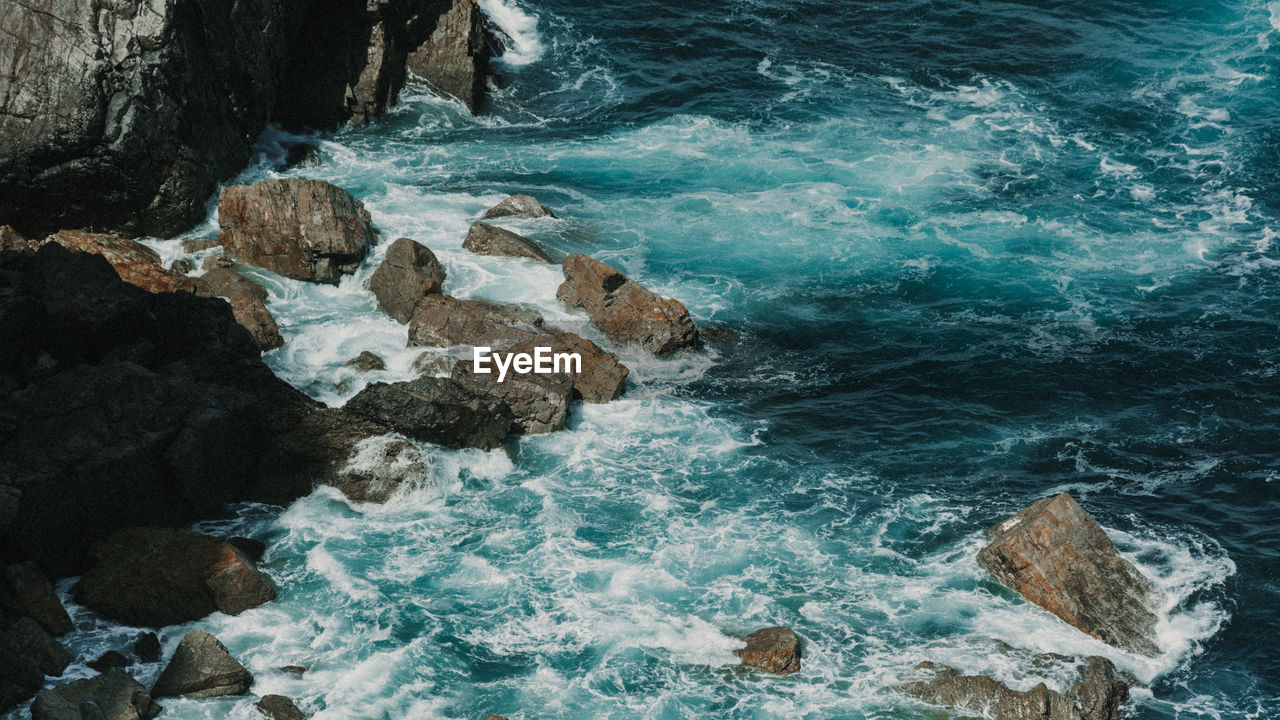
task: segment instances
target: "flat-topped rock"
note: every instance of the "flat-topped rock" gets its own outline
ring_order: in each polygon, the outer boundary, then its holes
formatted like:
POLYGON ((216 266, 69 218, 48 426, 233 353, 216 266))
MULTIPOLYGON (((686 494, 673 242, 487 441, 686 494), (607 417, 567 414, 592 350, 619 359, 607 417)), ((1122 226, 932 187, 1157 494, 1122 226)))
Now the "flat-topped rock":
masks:
POLYGON ((377 299, 381 309, 391 317, 401 323, 408 323, 419 300, 429 295, 440 293, 447 274, 433 252, 423 245, 408 238, 399 238, 388 247, 384 260, 370 279, 370 289, 377 299))
POLYGON ((532 240, 516 233, 478 220, 472 224, 463 245, 464 249, 480 255, 518 257, 545 263, 553 263, 554 261, 547 252, 532 240))
POLYGON ((458 345, 503 348, 528 340, 548 335, 544 320, 536 310, 520 306, 475 299, 460 300, 446 295, 430 295, 420 301, 414 310, 409 327, 409 345, 447 347, 458 345))
POLYGON ((740 657, 742 666, 757 668, 782 675, 796 673, 801 669, 802 643, 794 631, 786 627, 779 626, 758 630, 748 635, 745 639, 747 646, 734 652, 740 657))
POLYGON ((190 630, 181 640, 172 659, 162 672, 151 691, 153 697, 176 697, 201 698, 245 694, 255 679, 227 650, 225 646, 212 635, 202 630, 190 630))
POLYGON ((500 400, 471 390, 449 378, 421 377, 415 380, 390 384, 373 383, 349 400, 344 410, 386 425, 408 437, 452 448, 478 448, 488 450, 499 446, 512 430, 514 419, 510 408, 500 400))
POLYGON ((107 672, 91 678, 78 680, 56 686, 38 696, 31 708, 32 720, 88 720, 95 717, 104 720, 149 720, 160 714, 161 706, 152 701, 152 697, 143 686, 120 669, 112 669, 107 672))
POLYGON ((986 531, 990 543, 978 553, 978 564, 997 581, 1093 637, 1127 651, 1150 656, 1160 653, 1155 641, 1155 589, 1130 562, 1122 558, 1102 528, 1066 493, 1039 501, 986 531))
POLYGON ((556 216, 553 212, 534 197, 526 194, 516 194, 508 197, 492 208, 486 211, 482 217, 486 219, 495 219, 509 217, 532 219, 547 217, 555 218, 556 216))
POLYGON ((651 292, 612 267, 600 261, 581 254, 572 254, 562 263, 565 281, 557 290, 557 297, 568 306, 585 310, 594 326, 615 340, 638 344, 658 356, 668 355, 684 349, 696 349, 700 344, 699 334, 684 305, 673 299, 663 298, 651 292))

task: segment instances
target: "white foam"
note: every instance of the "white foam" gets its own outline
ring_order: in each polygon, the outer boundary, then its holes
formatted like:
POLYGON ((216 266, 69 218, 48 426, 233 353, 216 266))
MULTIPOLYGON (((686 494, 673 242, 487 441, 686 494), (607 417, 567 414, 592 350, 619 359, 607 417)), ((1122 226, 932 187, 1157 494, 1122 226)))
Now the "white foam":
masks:
POLYGON ((538 29, 538 18, 526 11, 513 0, 479 0, 479 5, 488 17, 510 37, 511 41, 504 53, 496 58, 500 62, 514 66, 528 65, 542 58, 545 51, 538 29))

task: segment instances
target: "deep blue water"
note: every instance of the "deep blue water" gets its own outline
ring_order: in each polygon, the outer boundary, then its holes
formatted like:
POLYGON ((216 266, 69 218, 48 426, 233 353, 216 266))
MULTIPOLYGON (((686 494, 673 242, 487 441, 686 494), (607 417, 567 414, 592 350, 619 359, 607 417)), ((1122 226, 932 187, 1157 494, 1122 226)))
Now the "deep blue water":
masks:
MULTIPOLYGON (((533 192, 564 219, 511 224, 558 252, 590 252, 688 305, 699 323, 730 327, 742 337, 705 355, 658 361, 621 347, 635 379, 624 401, 579 409, 569 432, 521 440, 516 454, 436 451, 424 486, 383 506, 355 506, 323 489, 284 512, 248 506, 231 526, 274 541, 265 569, 282 585, 282 600, 239 617, 204 620, 259 677, 255 692, 290 694, 319 718, 692 718, 926 718, 932 711, 882 689, 919 660, 933 659, 1029 688, 1035 652, 1104 653, 1151 685, 1135 694, 1135 718, 1280 718, 1280 221, 1280 2, 641 2, 596 4, 551 0, 485 0, 514 38, 491 114, 476 119, 449 103, 415 92, 384 122, 323 139, 321 165, 290 171, 339 183, 366 202, 385 237, 411 236, 433 248, 449 268, 448 293, 533 303, 564 324, 575 319, 554 301, 557 270, 461 251, 468 222, 509 192, 533 192), (973 559, 985 528, 1039 497, 1069 490, 1166 593, 1160 659, 1139 659, 1095 642, 988 581, 973 559), (734 636, 770 624, 791 624, 808 642, 804 672, 785 679, 730 672, 734 636), (272 670, 288 663, 313 667, 300 679, 272 670)), ((390 379, 410 376, 404 328, 381 317, 361 285, 382 251, 340 288, 315 288, 261 274, 289 345, 267 357, 281 375, 325 401, 340 403, 364 383, 341 364, 365 348, 387 356, 390 379)), ((167 717, 253 717, 249 700, 170 701, 167 717)), ((88 655, 130 634, 80 612, 79 647, 88 655)), ((272 133, 243 182, 271 174, 272 133)))

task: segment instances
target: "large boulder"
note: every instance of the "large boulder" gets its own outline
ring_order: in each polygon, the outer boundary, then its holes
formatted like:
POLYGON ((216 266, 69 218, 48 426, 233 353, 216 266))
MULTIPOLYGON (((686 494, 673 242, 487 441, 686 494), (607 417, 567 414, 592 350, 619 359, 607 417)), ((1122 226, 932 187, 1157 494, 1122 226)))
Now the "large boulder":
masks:
POLYGON ((71 632, 74 628, 71 618, 57 596, 51 582, 32 561, 0 567, 0 609, 15 617, 29 617, 35 620, 51 635, 58 636, 71 632))
POLYGON ((448 8, 436 18, 429 36, 408 53, 407 62, 411 80, 425 84, 438 93, 458 99, 472 112, 476 112, 481 106, 489 73, 489 62, 494 46, 488 32, 488 24, 480 9, 476 0, 450 0, 448 8))
POLYGON ((261 713, 271 720, 307 720, 308 716, 298 708, 291 698, 279 695, 265 695, 254 704, 261 713))
POLYGON ((249 332, 260 349, 266 351, 283 347, 284 341, 278 326, 265 304, 268 294, 265 288, 253 281, 227 268, 212 268, 199 278, 202 292, 226 299, 230 305, 236 321, 249 332))
POLYGON ((31 708, 32 720, 150 720, 160 713, 161 707, 152 701, 152 697, 141 684, 119 669, 112 669, 107 672, 92 678, 77 680, 54 687, 37 697, 31 708))
POLYGON ((459 360, 452 372, 452 379, 470 390, 490 396, 506 404, 514 415, 513 431, 522 434, 541 434, 563 429, 567 422, 570 403, 573 398, 574 381, 572 375, 564 373, 541 374, 537 373, 518 373, 513 369, 499 383, 497 371, 490 367, 489 373, 475 373, 473 360, 459 360))
POLYGON ((349 412, 387 425, 406 436, 452 448, 470 447, 488 450, 500 446, 513 427, 513 414, 503 401, 473 391, 450 379, 422 377, 415 380, 391 384, 373 383, 349 400, 345 408, 349 412))
POLYGON ((532 196, 525 194, 516 194, 506 198, 497 205, 486 211, 482 217, 486 219, 495 219, 509 217, 532 219, 547 217, 555 218, 556 216, 552 211, 532 196))
POLYGON ((276 593, 272 585, 240 551, 225 541, 186 530, 165 528, 130 528, 115 533, 95 550, 96 562, 83 576, 75 588, 77 600, 102 615, 130 625, 158 627, 191 621, 219 611, 234 615, 275 599, 276 593))
POLYGON ((39 244, 56 243, 70 250, 100 255, 107 259, 121 279, 150 292, 196 292, 197 286, 193 280, 162 266, 160 255, 138 242, 115 234, 92 233, 76 230, 63 230, 49 236, 39 244))
POLYGON ((326 182, 301 178, 263 180, 252 185, 227 186, 220 193, 218 207, 221 245, 238 260, 295 279, 334 284, 344 275, 353 273, 377 240, 370 215, 361 202, 344 190, 326 182))
POLYGON ((594 326, 615 340, 638 344, 656 355, 663 356, 685 349, 697 348, 700 343, 698 332, 684 305, 677 300, 659 297, 607 264, 581 254, 572 254, 562 263, 565 281, 557 290, 557 297, 568 306, 585 310, 594 326))
POLYGON ((428 295, 440 293, 446 276, 445 270, 430 249, 408 238, 399 238, 387 248, 385 259, 370 279, 370 289, 377 299, 382 310, 398 322, 408 323, 419 300, 428 295))
POLYGON ((545 327, 545 321, 537 311, 529 308, 477 299, 460 300, 446 295, 431 295, 422 299, 417 305, 410 320, 408 345, 448 347, 457 345, 472 346, 508 347, 527 340, 547 336, 551 331, 545 327))
POLYGON ((1131 652, 1152 656, 1161 652, 1155 642, 1155 589, 1130 562, 1122 558, 1099 524, 1066 493, 1039 501, 986 531, 990 543, 978 553, 978 562, 993 578, 1075 627, 1107 643, 1131 652))
POLYGON ((212 635, 202 630, 191 630, 184 635, 177 648, 174 655, 157 680, 151 691, 153 697, 178 697, 201 698, 245 694, 253 683, 254 679, 250 672, 229 654, 225 646, 212 635))
POLYGON ((472 224, 463 245, 464 249, 480 255, 518 257, 545 263, 554 263, 553 259, 543 249, 530 239, 508 230, 479 221, 472 224))
POLYGON ((798 672, 801 668, 802 644, 800 639, 792 629, 780 626, 758 630, 745 637, 746 647, 735 652, 741 660, 741 665, 784 675, 798 672))
POLYGON ((71 654, 60 645, 41 625, 31 618, 21 618, 0 634, 0 644, 38 668, 46 676, 60 676, 72 659, 71 654))
POLYGON ((530 339, 510 347, 508 353, 534 353, 538 347, 548 347, 552 353, 564 353, 577 354, 582 360, 581 371, 574 370, 568 373, 572 377, 574 396, 590 403, 602 403, 612 401, 625 393, 629 369, 618 360, 617 356, 604 350, 591 340, 569 332, 558 332, 551 335, 530 339))

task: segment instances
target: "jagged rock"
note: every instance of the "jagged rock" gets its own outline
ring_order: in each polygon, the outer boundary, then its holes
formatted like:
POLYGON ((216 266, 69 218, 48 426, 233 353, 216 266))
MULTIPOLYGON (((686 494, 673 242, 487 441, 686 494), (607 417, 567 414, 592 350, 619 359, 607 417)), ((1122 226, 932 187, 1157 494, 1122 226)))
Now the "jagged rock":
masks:
POLYGON ((487 219, 494 219, 506 217, 514 217, 532 219, 544 217, 557 217, 554 213, 535 198, 524 194, 515 194, 505 199, 497 205, 485 212, 482 218, 487 219))
POLYGON ((511 410, 502 402, 470 390, 450 379, 422 377, 412 381, 391 384, 373 383, 349 400, 345 408, 348 412, 386 424, 409 437, 453 448, 470 447, 488 450, 499 446, 512 429, 513 417, 511 410))
POLYGON ((473 113, 478 110, 484 97, 485 84, 489 73, 490 43, 486 33, 486 21, 475 0, 450 0, 449 9, 439 16, 429 37, 409 52, 407 62, 411 79, 425 84, 436 92, 459 99, 473 113))
POLYGON ((264 715, 272 720, 306 720, 309 716, 302 712, 290 698, 279 695, 265 695, 254 704, 264 715))
POLYGON ((234 615, 275 599, 276 593, 270 582, 258 572, 250 560, 225 541, 185 530, 160 528, 132 528, 117 532, 95 550, 97 562, 84 575, 74 589, 78 601, 102 615, 131 625, 157 627, 188 622, 218 611, 234 615))
POLYGON ((160 714, 161 706, 155 703, 142 685, 119 669, 113 669, 92 678, 78 680, 56 686, 37 697, 31 708, 33 720, 148 720, 160 714))
POLYGON ((151 663, 158 662, 160 658, 162 648, 158 636, 154 633, 148 632, 140 635, 133 645, 133 651, 136 657, 143 663, 151 663))
POLYGON ((478 221, 472 224, 463 245, 465 249, 480 255, 518 257, 545 263, 554 263, 552 259, 543 249, 530 239, 505 229, 478 221))
POLYGON ((758 668, 777 674, 790 674, 798 672, 801 668, 802 646, 800 639, 791 628, 778 626, 759 630, 749 634, 745 639, 747 647, 734 652, 740 657, 742 666, 758 668))
POLYGON ((181 242, 181 246, 184 253, 193 254, 220 247, 222 242, 217 238, 204 238, 200 239, 195 239, 185 240, 181 242))
POLYGON ((1127 651, 1153 656, 1160 652, 1155 642, 1154 588, 1131 563, 1121 557, 1104 530, 1066 493, 1043 499, 986 531, 991 542, 978 553, 978 562, 993 578, 1079 629, 1103 641, 1127 651))
POLYGON ((411 319, 414 308, 423 297, 441 292, 446 273, 436 257, 428 248, 408 238, 399 238, 388 247, 384 261, 374 273, 370 281, 370 289, 377 299, 382 310, 399 322, 406 323, 411 319))
POLYGON ((210 295, 225 298, 229 300, 238 298, 249 297, 264 301, 268 298, 268 291, 256 282, 229 269, 223 268, 213 268, 199 278, 210 295))
POLYGON ((310 669, 304 666, 294 665, 286 665, 279 668, 280 671, 292 675, 299 676, 303 675, 310 669))
POLYGON ((185 258, 180 258, 173 261, 170 265, 169 270, 174 273, 184 275, 192 272, 196 269, 196 265, 192 260, 185 258))
POLYGON ((126 668, 130 663, 129 659, 119 652, 111 649, 95 660, 89 661, 86 665, 100 673, 106 672, 113 668, 126 668))
POLYGON ((8 225, 0 225, 0 252, 31 250, 35 249, 32 243, 25 237, 8 225))
POLYGON ((475 373, 472 360, 459 360, 453 369, 452 379, 470 390, 490 396, 506 404, 514 415, 514 432, 525 434, 541 434, 563 429, 567 422, 570 402, 573 396, 574 381, 571 375, 562 373, 544 374, 533 373, 521 374, 511 370, 502 382, 498 382, 496 369, 487 374, 475 373))
POLYGON ((232 257, 224 253, 218 253, 205 257, 201 263, 201 270, 207 273, 213 269, 234 267, 236 263, 232 257))
POLYGON ((453 366, 457 363, 453 356, 439 354, 438 352, 427 351, 420 354, 413 362, 412 368, 418 376, 447 376, 451 374, 453 366))
POLYGON ((370 216, 362 203, 344 190, 326 182, 299 178, 263 180, 252 185, 228 186, 222 189, 218 205, 221 244, 235 259, 294 279, 337 284, 342 275, 353 273, 376 241, 370 216))
POLYGON ((574 396, 590 403, 603 403, 616 399, 625 393, 629 369, 618 360, 617 356, 604 350, 590 340, 570 332, 560 332, 552 335, 524 341, 509 348, 506 352, 519 353, 534 353, 537 347, 548 347, 554 353, 577 353, 582 359, 581 372, 571 372, 574 396))
POLYGON ((932 705, 984 714, 996 720, 1114 720, 1119 717, 1119 709, 1127 700, 1132 679, 1117 671, 1113 664, 1104 658, 1093 656, 1088 659, 1080 682, 1064 693, 1051 690, 1042 682, 1026 692, 1017 692, 989 676, 962 676, 950 667, 924 662, 917 665, 906 681, 896 687, 902 692, 932 705))
POLYGON ((379 356, 369 351, 363 351, 356 357, 348 361, 345 365, 356 369, 361 372, 366 372, 377 371, 386 369, 385 361, 379 356))
POLYGON ((698 332, 683 304, 676 300, 659 297, 607 264, 581 254, 571 254, 563 263, 565 281, 557 290, 557 297, 568 306, 585 310, 594 326, 615 340, 636 343, 658 356, 668 355, 680 350, 697 348, 700 343, 698 332))
POLYGON ((254 563, 260 562, 266 553, 267 547, 266 543, 260 540, 238 536, 228 537, 226 541, 254 563))
POLYGON ((34 619, 51 635, 58 636, 71 632, 74 628, 71 618, 58 598, 52 584, 40 569, 31 561, 7 566, 0 570, 0 608, 17 617, 27 616, 34 619))
POLYGON ((284 341, 278 326, 264 303, 268 296, 267 290, 257 283, 227 268, 212 268, 199 278, 203 291, 210 295, 226 299, 230 305, 237 322, 249 332, 261 351, 268 351, 284 346, 284 341))
POLYGON ((113 234, 102 234, 73 230, 63 230, 49 236, 39 244, 55 243, 73 251, 100 255, 107 259, 121 279, 150 292, 196 292, 196 284, 191 278, 163 268, 159 254, 138 242, 113 234))
POLYGON ((347 466, 331 484, 340 490, 353 502, 385 502, 402 487, 416 485, 427 476, 429 462, 416 446, 400 437, 390 435, 366 439, 358 444, 347 466))
POLYGON ((181 640, 173 657, 163 671, 152 689, 152 697, 180 697, 198 698, 245 694, 253 683, 253 676, 237 661, 230 655, 225 646, 212 635, 202 630, 190 630, 181 640))
POLYGON ((415 308, 409 325, 409 345, 448 347, 456 345, 505 347, 548 334, 543 318, 534 309, 477 299, 460 300, 446 295, 431 295, 422 299, 415 308))
POLYGON ((5 712, 34 696, 42 687, 44 680, 43 672, 29 661, 0 644, 0 712, 5 712))
POLYGON ((9 650, 28 661, 45 675, 59 677, 73 658, 41 625, 31 618, 24 617, 12 624, 0 637, 0 645, 6 646, 9 650))

